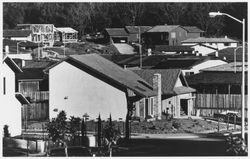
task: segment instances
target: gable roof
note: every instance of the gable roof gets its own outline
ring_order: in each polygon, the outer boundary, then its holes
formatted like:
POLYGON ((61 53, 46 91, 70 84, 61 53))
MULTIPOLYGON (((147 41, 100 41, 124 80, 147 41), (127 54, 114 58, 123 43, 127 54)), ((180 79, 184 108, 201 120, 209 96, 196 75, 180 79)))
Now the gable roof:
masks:
POLYGON ((78 33, 78 31, 70 27, 55 27, 56 30, 60 32, 69 33, 78 33))
MULTIPOLYGON (((98 77, 102 77, 112 81, 112 83, 116 84, 123 88, 127 88, 133 91, 137 94, 141 96, 153 96, 157 93, 153 90, 152 86, 145 81, 136 74, 131 71, 127 69, 124 69, 110 61, 96 54, 87 54, 85 55, 72 55, 70 56, 66 59, 63 61, 69 62, 73 62, 79 65, 80 67, 88 69, 93 71, 98 74, 98 77)), ((50 69, 56 66, 56 65, 51 66, 53 67, 47 68, 50 69)))
POLYGON ((166 60, 159 63, 154 67, 152 68, 157 69, 191 69, 192 67, 209 60, 217 59, 215 57, 201 56, 187 56, 185 57, 177 57, 169 58, 166 60))
POLYGON ((112 44, 117 50, 120 54, 134 54, 137 52, 135 52, 133 47, 130 45, 126 43, 116 43, 112 44))
POLYGON ((126 30, 130 33, 135 34, 135 33, 139 33, 139 29, 140 27, 140 32, 141 34, 147 31, 153 27, 150 26, 125 26, 126 30))
POLYGON ((204 31, 195 26, 180 26, 183 28, 188 32, 191 33, 200 33, 204 32, 204 31))
MULTIPOLYGON (((236 61, 242 61, 242 52, 243 54, 242 48, 234 47, 229 47, 224 49, 218 50, 218 55, 220 58, 224 58, 225 57, 227 61, 231 61, 230 62, 234 61, 234 53, 236 48, 237 48, 236 53, 236 61)), ((248 52, 247 46, 245 49, 246 54, 245 52, 245 59, 247 62, 248 55, 247 51, 248 52)), ((211 52, 213 53, 208 54, 208 56, 215 56, 216 52, 211 52)))
POLYGON ((182 45, 178 46, 174 46, 160 45, 156 45, 155 47, 155 51, 158 51, 163 52, 161 51, 168 52, 186 52, 184 51, 191 52, 195 50, 189 46, 182 45))
POLYGON ((151 29, 146 32, 170 32, 175 29, 181 26, 179 25, 159 25, 155 26, 151 29))
POLYGON ((3 30, 3 37, 26 37, 30 35, 31 35, 32 31, 30 30, 3 30))
POLYGON ((143 69, 141 70, 132 70, 136 73, 142 78, 152 85, 153 85, 153 78, 154 74, 158 73, 161 74, 162 86, 162 94, 167 95, 174 95, 186 93, 194 92, 195 90, 189 87, 180 69, 143 69), (180 87, 175 87, 177 81, 180 76, 183 79, 184 85, 180 87))
MULTIPOLYGON (((214 72, 210 71, 212 72, 203 72, 196 74, 188 76, 186 78, 189 85, 198 85, 200 86, 202 84, 219 84, 223 85, 228 84, 233 84, 240 85, 242 82, 242 76, 241 72, 233 73, 235 72, 214 72)), ((248 85, 247 78, 249 77, 245 76, 245 84, 248 85)))
MULTIPOLYGON (((224 64, 212 67, 206 68, 207 69, 203 69, 200 71, 207 72, 233 72, 235 71, 235 67, 236 65, 236 70, 237 72, 241 72, 242 70, 242 62, 235 62, 237 63, 232 62, 230 63, 224 64)), ((248 64, 249 63, 245 62, 245 71, 249 70, 248 69, 248 64)))
POLYGON ((228 38, 209 38, 203 37, 199 37, 197 38, 193 38, 187 39, 183 41, 180 42, 183 43, 239 43, 237 42, 239 41, 228 38))
POLYGON ((107 28, 105 29, 109 35, 110 36, 128 36, 128 34, 125 30, 124 28, 107 28))

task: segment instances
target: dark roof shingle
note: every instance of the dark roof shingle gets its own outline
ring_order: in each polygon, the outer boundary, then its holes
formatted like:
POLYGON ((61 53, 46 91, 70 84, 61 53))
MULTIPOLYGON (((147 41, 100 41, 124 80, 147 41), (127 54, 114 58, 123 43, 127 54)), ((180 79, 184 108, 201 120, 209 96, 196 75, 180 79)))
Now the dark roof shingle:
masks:
POLYGON ((187 32, 194 33, 200 33, 204 32, 204 31, 195 26, 182 26, 182 28, 184 28, 187 32))
POLYGON ((134 33, 139 33, 139 29, 140 27, 140 32, 141 34, 147 31, 153 27, 149 26, 125 26, 125 28, 126 28, 128 32, 133 34, 134 33))
POLYGON ((125 30, 124 28, 107 28, 105 29, 109 35, 110 36, 128 36, 128 34, 125 30))

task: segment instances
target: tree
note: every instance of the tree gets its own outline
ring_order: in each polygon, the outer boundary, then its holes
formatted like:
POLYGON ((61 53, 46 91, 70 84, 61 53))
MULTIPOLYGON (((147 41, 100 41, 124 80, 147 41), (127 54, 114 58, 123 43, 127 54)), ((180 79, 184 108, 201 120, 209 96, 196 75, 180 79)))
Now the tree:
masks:
POLYGON ((68 129, 66 121, 66 115, 65 111, 61 111, 56 118, 53 118, 51 122, 48 123, 46 128, 49 134, 49 136, 52 140, 54 142, 63 143, 61 144, 66 144, 66 137, 65 139, 67 130, 68 129))
POLYGON ((71 134, 73 142, 74 145, 75 142, 75 137, 79 134, 76 132, 80 131, 80 129, 81 119, 78 117, 71 116, 70 118, 69 129, 69 133, 71 134))

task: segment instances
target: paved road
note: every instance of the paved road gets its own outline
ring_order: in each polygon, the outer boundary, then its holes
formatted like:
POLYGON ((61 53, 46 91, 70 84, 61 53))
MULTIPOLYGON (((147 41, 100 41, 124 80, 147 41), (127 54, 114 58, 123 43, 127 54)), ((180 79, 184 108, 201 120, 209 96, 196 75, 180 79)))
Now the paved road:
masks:
POLYGON ((145 139, 139 138, 137 139, 131 139, 131 142, 128 144, 124 144, 123 147, 127 147, 129 149, 127 150, 122 150, 118 152, 114 152, 113 155, 116 156, 227 156, 226 149, 226 143, 224 138, 193 138, 175 139, 171 138, 165 139, 145 139))

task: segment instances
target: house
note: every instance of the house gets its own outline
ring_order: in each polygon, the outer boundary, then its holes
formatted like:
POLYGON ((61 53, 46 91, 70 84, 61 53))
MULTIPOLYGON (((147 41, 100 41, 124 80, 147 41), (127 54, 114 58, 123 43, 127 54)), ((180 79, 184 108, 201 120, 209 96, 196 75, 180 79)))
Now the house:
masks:
POLYGON ((201 32, 203 32, 201 30, 197 28, 192 30, 192 27, 183 27, 179 25, 158 25, 151 28, 151 29, 144 33, 145 35, 145 40, 146 48, 150 48, 155 49, 153 48, 157 45, 168 45, 170 46, 181 45, 181 42, 191 37, 199 37, 201 32))
POLYGON ((160 70, 160 69, 156 70, 152 69, 143 69, 139 70, 132 70, 136 73, 142 78, 152 85, 155 90, 159 93, 154 97, 144 98, 139 101, 135 103, 135 116, 145 119, 150 118, 149 116, 154 117, 152 118, 157 118, 158 104, 160 105, 161 119, 163 119, 164 115, 168 114, 175 118, 186 117, 191 117, 193 114, 193 99, 192 94, 196 90, 189 87, 187 82, 180 69, 164 69, 160 70))
POLYGON ((188 46, 193 49, 194 49, 194 53, 197 55, 202 56, 207 56, 212 53, 214 52, 218 52, 218 49, 204 44, 202 43, 198 43, 194 45, 182 45, 184 46, 188 46))
POLYGON ((129 35, 124 28, 106 28, 104 33, 104 37, 106 40, 108 42, 112 44, 113 43, 128 43, 129 39, 129 35))
MULTIPOLYGON (((189 76, 187 78, 189 85, 197 90, 197 92, 195 95, 195 108, 197 112, 197 115, 204 116, 213 116, 214 113, 219 113, 223 111, 229 110, 241 112, 241 96, 242 74, 242 63, 237 61, 236 65, 233 63, 225 64, 208 68, 201 70, 201 73, 189 76)), ((248 68, 247 70, 248 63, 245 64, 246 70, 245 88, 246 92, 245 98, 246 114, 247 114, 247 103, 248 95, 247 91, 248 89, 247 74, 248 68)))
MULTIPOLYGON (((225 59, 230 62, 238 61, 238 62, 242 61, 242 53, 243 51, 241 46, 237 46, 239 47, 230 47, 220 50, 213 52, 207 55, 210 56, 216 56, 222 58, 220 59, 225 59)), ((246 46, 245 49, 245 58, 247 62, 248 56, 248 50, 246 46)))
POLYGON ((17 77, 18 91, 23 94, 26 98, 30 100, 30 105, 29 109, 25 108, 23 109, 22 114, 23 112, 23 117, 27 117, 28 122, 29 121, 33 120, 40 121, 44 121, 49 119, 49 85, 48 81, 49 81, 47 74, 46 74, 42 71, 56 62, 51 61, 39 60, 25 60, 22 64, 21 63, 23 72, 17 74, 17 77))
POLYGON ((201 44, 200 43, 205 45, 219 50, 230 47, 237 47, 237 46, 239 42, 236 40, 231 39, 226 36, 227 37, 221 38, 211 38, 203 37, 191 38, 181 41, 181 44, 184 45, 192 45, 192 46, 197 44, 201 44))
POLYGON ((3 38, 10 39, 10 40, 23 41, 32 41, 32 34, 31 30, 16 30, 12 29, 14 30, 3 30, 3 38))
POLYGON ((11 136, 21 135, 22 131, 22 122, 21 115, 22 115, 21 111, 22 107, 25 107, 29 105, 29 101, 20 93, 16 91, 16 87, 15 74, 18 73, 22 72, 22 71, 18 66, 12 59, 7 56, 6 55, 2 61, 2 56, 1 54, 1 59, 0 70, 1 74, 0 83, 1 83, 0 87, 1 93, 0 92, 1 106, 1 130, 3 133, 3 129, 4 125, 8 125, 8 129, 10 133, 11 136))
POLYGON ((59 41, 65 43, 73 43, 78 41, 78 31, 75 30, 75 29, 68 27, 56 27, 55 30, 55 35, 54 33, 55 41, 59 41))
POLYGON ((52 47, 54 43, 54 28, 55 28, 53 24, 17 24, 18 29, 23 30, 31 30, 32 42, 37 43, 41 43, 45 45, 50 46, 52 47))
POLYGON ((216 57, 200 56, 182 56, 177 57, 171 57, 166 60, 159 63, 152 68, 155 69, 181 69, 184 75, 186 76, 199 73, 201 69, 204 69, 209 67, 216 66, 223 64, 226 64, 227 62, 223 60, 216 57))
POLYGON ((156 45, 154 51, 160 52, 164 54, 193 54, 194 50, 192 47, 188 46, 176 46, 160 45, 156 45))
POLYGON ((139 41, 139 33, 140 35, 141 41, 143 41, 143 34, 147 31, 153 27, 149 26, 125 26, 125 29, 128 34, 129 34, 128 41, 131 43, 138 43, 139 41))
POLYGON ((202 35, 204 32, 204 31, 195 26, 182 26, 182 28, 183 28, 187 31, 186 35, 187 33, 187 38, 194 38, 200 37, 204 36, 202 35))
POLYGON ((128 110, 128 107, 131 103, 144 97, 154 96, 156 94, 153 90, 152 86, 130 70, 122 68, 110 61, 96 54, 87 54, 85 55, 72 55, 60 62, 52 66, 45 71, 49 73, 49 89, 50 93, 49 98, 50 112, 49 110, 50 118, 56 117, 58 111, 64 110, 68 116, 82 117, 83 114, 88 113, 90 119, 96 119, 100 113, 102 119, 108 119, 111 113, 112 119, 117 120, 121 118, 125 121, 128 110))

